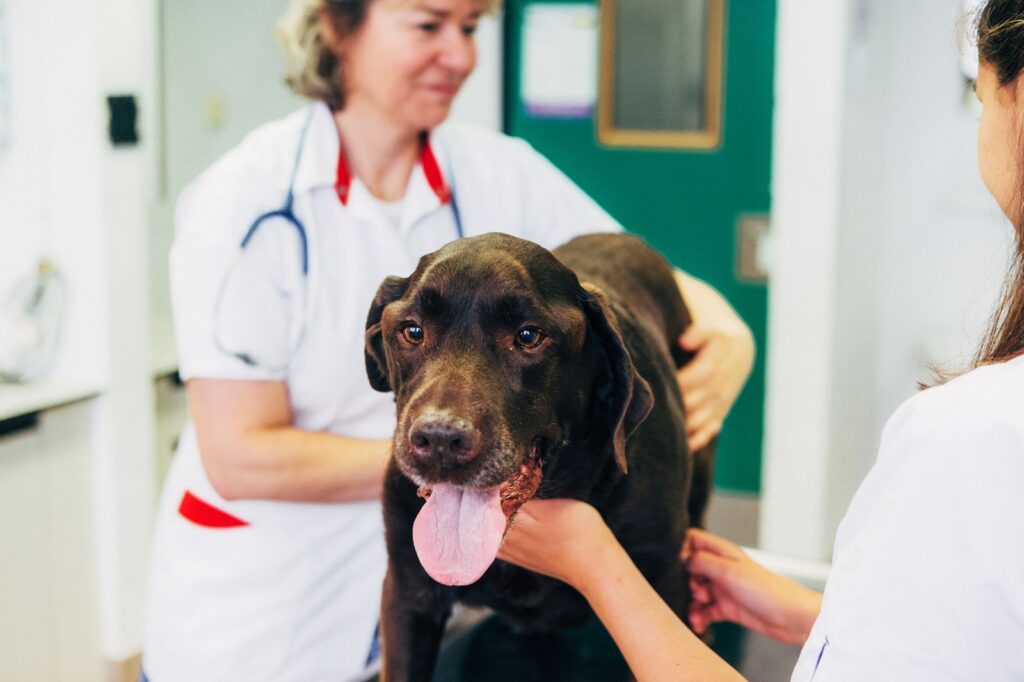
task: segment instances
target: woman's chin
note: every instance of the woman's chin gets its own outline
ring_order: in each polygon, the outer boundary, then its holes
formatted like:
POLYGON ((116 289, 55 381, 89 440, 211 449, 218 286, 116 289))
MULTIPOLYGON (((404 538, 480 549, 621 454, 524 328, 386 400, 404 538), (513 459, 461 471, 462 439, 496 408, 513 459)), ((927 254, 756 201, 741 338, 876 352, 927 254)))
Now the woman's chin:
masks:
POLYGON ((451 109, 451 100, 445 103, 435 101, 423 103, 414 108, 414 113, 410 117, 410 121, 417 130, 431 130, 444 122, 447 118, 451 109))

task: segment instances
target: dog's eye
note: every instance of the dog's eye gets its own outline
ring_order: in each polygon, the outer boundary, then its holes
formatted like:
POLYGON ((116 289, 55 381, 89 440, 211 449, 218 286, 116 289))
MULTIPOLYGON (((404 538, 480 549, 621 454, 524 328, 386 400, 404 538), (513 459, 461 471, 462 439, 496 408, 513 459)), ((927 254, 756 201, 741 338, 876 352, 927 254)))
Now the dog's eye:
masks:
POLYGON ((516 339, 517 345, 526 349, 534 349, 539 347, 544 341, 546 337, 541 330, 535 327, 525 327, 517 332, 516 339))
POLYGON ((404 340, 411 345, 420 345, 424 339, 424 331, 422 327, 414 323, 410 323, 401 328, 401 334, 404 340))

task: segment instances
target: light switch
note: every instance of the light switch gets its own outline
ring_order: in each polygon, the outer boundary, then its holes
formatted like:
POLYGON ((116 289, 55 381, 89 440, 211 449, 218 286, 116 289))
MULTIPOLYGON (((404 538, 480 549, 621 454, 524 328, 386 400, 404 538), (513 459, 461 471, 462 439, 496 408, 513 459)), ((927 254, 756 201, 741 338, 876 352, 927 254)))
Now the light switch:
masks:
POLYGON ((770 219, 768 215, 762 214, 743 214, 738 218, 736 244, 736 277, 741 281, 752 283, 767 283, 771 267, 770 238, 770 219))
POLYGON ((204 102, 204 117, 210 128, 216 129, 222 125, 224 116, 224 102, 222 98, 218 96, 208 96, 204 102))

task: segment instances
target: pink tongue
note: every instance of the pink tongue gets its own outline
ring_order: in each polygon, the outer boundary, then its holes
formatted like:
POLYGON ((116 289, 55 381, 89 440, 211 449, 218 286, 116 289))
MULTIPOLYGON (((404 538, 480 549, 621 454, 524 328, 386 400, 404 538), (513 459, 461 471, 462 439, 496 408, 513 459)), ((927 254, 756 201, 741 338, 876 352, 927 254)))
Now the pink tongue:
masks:
POLYGON ((433 579, 445 585, 468 585, 479 579, 495 559, 506 527, 506 518, 501 508, 498 488, 483 490, 456 487, 448 484, 438 484, 432 490, 430 496, 415 520, 413 528, 413 542, 422 566, 433 579))

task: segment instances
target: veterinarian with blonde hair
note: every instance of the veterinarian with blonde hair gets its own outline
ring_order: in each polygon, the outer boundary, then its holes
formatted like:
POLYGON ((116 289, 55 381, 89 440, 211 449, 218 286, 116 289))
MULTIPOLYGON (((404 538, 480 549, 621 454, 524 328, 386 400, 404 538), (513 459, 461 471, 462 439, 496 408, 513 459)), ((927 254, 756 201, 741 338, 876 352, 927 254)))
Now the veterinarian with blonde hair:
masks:
MULTIPOLYGON (((461 236, 502 230, 552 248, 580 233, 622 228, 528 144, 501 135, 454 125, 438 129, 476 60, 473 33, 481 14, 492 9, 497 0, 299 0, 280 25, 292 68, 287 82, 314 102, 296 113, 257 129, 192 183, 179 199, 171 261, 172 292, 181 374, 186 379, 191 412, 161 500, 149 595, 143 673, 153 682, 344 680, 358 674, 375 656, 379 601, 386 564, 379 497, 395 419, 392 399, 369 388, 363 365, 363 325, 370 302, 384 276, 412 272, 419 256, 461 236)), ((751 370, 753 338, 728 304, 713 289, 680 273, 679 280, 696 323, 682 343, 698 355, 679 379, 690 387, 693 443, 699 447, 713 437, 751 370)))
MULTIPOLYGON (((783 642, 804 644, 793 681, 884 680, 1024 680, 1024 379, 1024 74, 1024 0, 988 0, 978 17, 977 37, 981 60, 976 91, 983 106, 978 139, 978 163, 985 184, 1015 227, 1016 253, 1004 297, 971 372, 914 396, 895 412, 884 431, 877 462, 858 491, 836 535, 832 571, 823 597, 759 566, 733 544, 702 531, 691 531, 683 553, 692 575, 694 600, 689 617, 698 633, 713 621, 730 620, 783 642)), ((740 677, 687 629, 643 578, 594 509, 574 500, 529 501, 514 519, 499 557, 569 582, 587 598, 622 650, 635 676, 642 681, 731 680, 740 677)))

